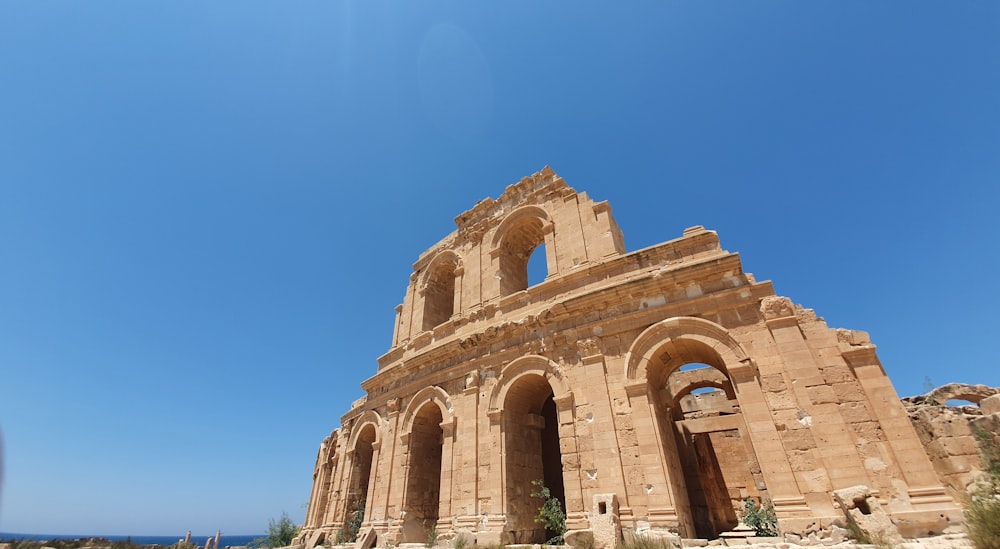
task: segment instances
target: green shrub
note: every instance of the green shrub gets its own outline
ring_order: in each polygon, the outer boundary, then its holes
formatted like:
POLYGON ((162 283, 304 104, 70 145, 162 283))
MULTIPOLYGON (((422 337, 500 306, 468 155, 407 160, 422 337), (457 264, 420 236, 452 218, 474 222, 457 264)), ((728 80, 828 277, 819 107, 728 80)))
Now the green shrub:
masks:
POLYGON ((284 511, 279 519, 270 519, 268 527, 268 535, 262 538, 258 538, 252 541, 248 546, 252 549, 256 549, 265 547, 272 548, 284 547, 290 545, 292 540, 298 533, 300 528, 296 525, 284 511))
POLYGON ((427 539, 424 547, 431 548, 436 545, 439 534, 437 527, 436 522, 428 529, 427 539))
POLYGON ((773 506, 769 500, 759 505, 750 498, 745 498, 740 520, 754 531, 756 536, 769 537, 778 536, 777 520, 773 506))
POLYGON ((967 499, 964 511, 970 539, 977 549, 1000 549, 1000 449, 991 433, 978 429, 975 435, 980 444, 984 477, 970 493, 967 499))
POLYGON ((547 531, 556 534, 544 543, 548 545, 558 545, 564 543, 564 535, 566 531, 566 515, 559 500, 551 495, 549 488, 545 486, 542 480, 536 480, 531 483, 538 489, 531 492, 531 497, 542 499, 543 503, 540 507, 537 515, 534 520, 535 522, 544 525, 547 531))
POLYGON ((355 499, 352 503, 350 511, 343 527, 338 531, 336 541, 337 545, 352 543, 357 540, 360 530, 363 521, 366 503, 366 499, 355 499))

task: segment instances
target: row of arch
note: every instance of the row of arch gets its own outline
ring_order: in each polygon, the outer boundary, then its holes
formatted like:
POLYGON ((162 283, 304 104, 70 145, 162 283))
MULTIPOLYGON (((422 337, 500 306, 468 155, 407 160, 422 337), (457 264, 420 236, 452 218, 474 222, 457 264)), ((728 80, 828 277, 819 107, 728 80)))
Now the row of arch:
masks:
MULTIPOLYGON (((731 374, 750 361, 740 345, 720 326, 703 319, 684 317, 667 319, 647 328, 635 339, 625 361, 634 415, 652 414, 661 453, 660 459, 668 500, 661 505, 673 507, 688 534, 710 538, 736 525, 736 515, 728 494, 733 480, 714 460, 712 434, 684 430, 685 414, 683 402, 705 387, 718 392, 716 397, 730 402, 728 422, 739 441, 726 447, 730 453, 734 447, 749 461, 754 461, 754 450, 738 411, 739 396, 731 374), (708 372, 703 375, 681 369, 686 365, 699 364, 708 372), (645 391, 633 389, 641 384, 645 391)), ((540 479, 566 508, 567 493, 574 493, 577 508, 582 503, 580 479, 564 470, 560 438, 575 438, 573 394, 569 384, 555 364, 542 356, 528 355, 511 362, 503 370, 488 399, 489 415, 500 426, 502 494, 502 507, 508 543, 542 543, 552 535, 534 522, 539 500, 533 498, 531 481, 540 479)), ((434 385, 415 393, 400 416, 400 440, 404 446, 403 522, 400 542, 423 542, 440 519, 449 515, 447 484, 443 478, 451 464, 446 444, 456 425, 450 394, 434 385)), ((385 420, 371 409, 357 419, 346 444, 350 454, 346 512, 353 512, 366 501, 374 482, 372 466, 385 420)), ((747 490, 754 490, 754 478, 739 479, 738 483, 747 490)), ((584 509, 571 508, 567 511, 582 513, 584 509)), ((336 518, 343 523, 347 515, 336 518)), ((626 486, 626 491, 639 488, 626 486)))
MULTIPOLYGON (((545 251, 546 235, 553 234, 554 226, 549 214, 540 206, 522 206, 507 216, 496 230, 490 243, 490 257, 496 258, 501 297, 529 288, 529 261, 536 253, 545 251)), ((446 321, 455 313, 458 296, 456 289, 456 279, 463 271, 462 258, 453 250, 446 250, 437 254, 428 264, 418 282, 424 299, 422 329, 429 330, 446 321)), ((553 267, 546 259, 546 274, 553 274, 553 267)))

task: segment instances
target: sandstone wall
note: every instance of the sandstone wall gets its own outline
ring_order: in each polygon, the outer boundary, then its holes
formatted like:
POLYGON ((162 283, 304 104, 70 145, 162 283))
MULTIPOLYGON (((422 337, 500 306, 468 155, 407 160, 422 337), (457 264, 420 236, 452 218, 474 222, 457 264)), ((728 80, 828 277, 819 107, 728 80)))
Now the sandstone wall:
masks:
POLYGON ((392 346, 378 361, 377 372, 362 384, 367 396, 355 402, 320 448, 302 540, 310 547, 361 524, 360 543, 424 543, 432 532, 444 541, 461 534, 480 543, 540 543, 552 535, 533 520, 539 506, 534 481, 541 481, 566 509, 568 536, 593 536, 599 547, 613 546, 608 534, 646 532, 690 538, 716 538, 738 527, 738 510, 745 498, 772 501, 782 532, 805 536, 827 531, 845 516, 834 500, 834 492, 861 493, 907 537, 945 531, 961 520, 960 510, 945 490, 865 332, 831 329, 821 318, 743 271, 739 255, 722 249, 717 233, 691 226, 679 238, 629 253, 608 205, 578 193, 547 168, 456 217, 457 230, 418 258, 397 315, 392 346), (528 285, 527 262, 532 252, 544 243, 548 275, 542 283, 528 285))
POLYGON ((953 383, 941 387, 921 396, 904 398, 903 403, 935 470, 951 495, 958 501, 963 501, 970 488, 982 472, 981 437, 988 437, 1000 448, 1000 388, 953 383))

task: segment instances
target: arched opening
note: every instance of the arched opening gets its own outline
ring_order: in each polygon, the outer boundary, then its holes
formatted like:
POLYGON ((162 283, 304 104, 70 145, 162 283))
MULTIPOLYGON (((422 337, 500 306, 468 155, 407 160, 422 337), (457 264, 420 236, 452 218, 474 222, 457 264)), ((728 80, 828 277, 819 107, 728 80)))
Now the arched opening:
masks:
POLYGON ((565 489, 563 477, 562 458, 559 445, 558 417, 552 389, 544 377, 534 374, 528 374, 515 381, 508 391, 504 407, 505 463, 505 477, 507 532, 510 543, 543 543, 555 536, 534 520, 543 501, 531 495, 540 488, 535 484, 538 480, 548 488, 551 496, 559 500, 565 511, 565 489))
POLYGON ((330 497, 333 473, 336 468, 336 455, 330 455, 320 467, 318 482, 318 492, 316 496, 316 508, 311 518, 311 526, 316 527, 323 526, 326 519, 330 497))
POLYGON ((441 426, 443 419, 441 410, 436 403, 429 401, 422 405, 414 416, 408 439, 409 456, 404 506, 402 542, 426 542, 430 533, 436 526, 439 517, 440 491, 442 459, 443 430, 441 426))
POLYGON ((450 319, 454 312, 455 296, 455 285, 457 264, 454 260, 448 259, 433 265, 426 282, 424 290, 424 305, 422 330, 430 330, 450 319))
POLYGON ((762 479, 759 465, 748 443, 738 401, 724 369, 721 358, 710 346, 694 341, 670 342, 660 349, 654 364, 650 364, 647 373, 658 414, 662 437, 673 437, 683 477, 684 494, 690 514, 689 536, 706 539, 713 539, 737 526, 739 520, 738 512, 745 497, 759 497, 758 484, 762 479))
POLYGON ((353 541, 357 535, 363 520, 368 499, 368 495, 374 451, 374 443, 376 439, 375 425, 368 423, 363 425, 355 443, 351 472, 344 517, 344 531, 349 541, 353 541))
POLYGON ((543 282, 548 275, 548 271, 546 251, 546 247, 544 242, 537 246, 531 254, 527 264, 528 278, 527 283, 527 287, 531 287, 543 282))
MULTIPOLYGON (((519 222, 508 229, 499 246, 499 260, 501 295, 508 295, 529 288, 528 263, 529 259, 537 248, 544 243, 543 222, 539 217, 523 217, 519 222)), ((549 271, 546 265, 546 276, 549 271)))

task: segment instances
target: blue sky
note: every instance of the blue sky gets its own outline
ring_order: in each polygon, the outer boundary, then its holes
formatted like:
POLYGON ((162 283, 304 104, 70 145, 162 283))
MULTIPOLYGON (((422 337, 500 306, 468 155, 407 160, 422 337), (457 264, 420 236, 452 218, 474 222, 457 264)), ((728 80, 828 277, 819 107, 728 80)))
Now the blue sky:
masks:
POLYGON ((746 270, 837 326, 869 331, 900 395, 952 381, 1000 385, 995 353, 1000 186, 1000 4, 993 2, 643 2, 620 4, 583 2, 170 1, 0 1, 0 388, 5 473, 0 501, 0 532, 161 535, 257 533, 284 510, 300 522, 309 493, 314 455, 390 344, 394 314, 417 256, 454 229, 453 217, 548 164, 572 186, 612 205, 630 251, 677 237, 692 224, 717 230, 726 249, 740 252, 746 270))

